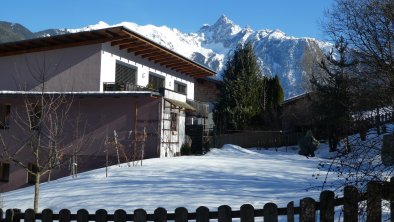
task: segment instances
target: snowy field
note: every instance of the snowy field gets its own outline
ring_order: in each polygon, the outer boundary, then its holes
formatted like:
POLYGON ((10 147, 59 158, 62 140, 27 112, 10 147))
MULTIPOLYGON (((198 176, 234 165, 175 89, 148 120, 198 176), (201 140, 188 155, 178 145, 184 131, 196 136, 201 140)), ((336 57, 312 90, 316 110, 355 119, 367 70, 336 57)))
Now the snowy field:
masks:
MULTIPOLYGON (((151 159, 143 161, 143 166, 129 167, 125 164, 120 166, 113 166, 109 168, 109 176, 105 177, 105 168, 79 174, 77 180, 68 177, 41 184, 40 202, 40 210, 50 208, 56 212, 65 207, 75 213, 78 209, 85 208, 92 213, 101 208, 113 212, 117 209, 124 209, 130 212, 141 207, 151 214, 158 207, 163 207, 172 212, 178 207, 185 207, 191 212, 200 206, 206 206, 212 210, 216 210, 219 205, 228 205, 234 209, 238 210, 242 204, 251 204, 256 208, 262 208, 267 202, 274 202, 280 207, 284 207, 292 200, 298 207, 300 198, 311 197, 317 200, 321 191, 318 187, 322 186, 322 180, 315 179, 312 175, 320 174, 325 176, 325 171, 318 171, 318 166, 321 161, 328 161, 333 154, 328 152, 327 144, 320 144, 315 157, 306 158, 297 154, 298 147, 284 147, 277 149, 246 149, 233 145, 226 145, 220 149, 212 149, 207 155, 151 159)), ((25 209, 33 207, 33 200, 34 186, 21 189, 1 194, 4 209, 13 208, 25 209)), ((330 183, 338 180, 335 174, 329 176, 330 183)), ((351 140, 357 140, 358 136, 354 136, 351 140)))
MULTIPOLYGON (((112 166, 109 170, 109 176, 105 178, 105 168, 79 174, 77 180, 69 177, 42 184, 40 196, 40 209, 49 208, 57 211, 63 208, 67 208, 74 212, 81 208, 85 208, 92 212, 100 208, 104 208, 110 211, 118 209, 132 209, 143 208, 152 213, 158 207, 163 207, 170 211, 182 206, 194 211, 198 206, 206 206, 212 210, 225 204, 237 210, 243 204, 248 203, 261 209, 265 203, 273 202, 284 208, 290 200, 298 204, 299 199, 309 196, 318 199, 319 191, 311 191, 307 188, 320 185, 320 182, 313 179, 312 174, 316 173, 319 158, 308 158, 295 154, 295 148, 288 147, 288 152, 283 151, 263 150, 250 151, 233 145, 227 145, 220 149, 213 149, 207 154, 203 156, 188 156, 145 160, 142 167, 112 166)), ((34 190, 32 186, 22 189, 2 194, 5 209, 12 208, 32 208, 34 190)))

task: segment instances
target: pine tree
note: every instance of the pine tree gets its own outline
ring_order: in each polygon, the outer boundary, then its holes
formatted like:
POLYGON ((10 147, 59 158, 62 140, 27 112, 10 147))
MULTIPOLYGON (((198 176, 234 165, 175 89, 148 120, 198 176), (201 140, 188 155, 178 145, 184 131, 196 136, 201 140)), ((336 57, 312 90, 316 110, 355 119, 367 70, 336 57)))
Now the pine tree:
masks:
POLYGON ((259 65, 251 43, 248 43, 244 45, 238 45, 232 56, 226 64, 223 74, 223 84, 220 90, 220 96, 214 112, 216 125, 219 129, 226 130, 241 130, 247 128, 250 124, 251 119, 261 112, 262 108, 261 102, 261 98, 263 86, 261 70, 259 65))

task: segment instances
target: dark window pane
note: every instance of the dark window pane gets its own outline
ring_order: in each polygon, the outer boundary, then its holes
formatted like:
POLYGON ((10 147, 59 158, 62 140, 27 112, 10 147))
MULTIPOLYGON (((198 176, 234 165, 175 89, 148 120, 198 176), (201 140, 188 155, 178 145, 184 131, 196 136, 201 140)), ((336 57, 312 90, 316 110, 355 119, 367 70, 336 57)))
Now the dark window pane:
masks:
POLYGON ((6 105, 0 104, 0 129, 8 129, 9 127, 10 111, 11 109, 10 105, 6 105))
POLYGON ((127 66, 116 63, 115 82, 115 83, 120 85, 127 84, 136 84, 136 80, 137 70, 138 69, 127 66))
POLYGON ((148 88, 155 89, 153 90, 158 90, 160 88, 164 88, 165 80, 164 78, 160 77, 159 77, 155 75, 150 74, 149 77, 149 81, 148 88))
POLYGON ((186 85, 176 82, 174 84, 174 91, 179 93, 186 94, 186 89, 187 89, 186 85))
POLYGON ((0 181, 3 182, 7 182, 9 181, 10 169, 10 164, 8 163, 0 162, 0 181))

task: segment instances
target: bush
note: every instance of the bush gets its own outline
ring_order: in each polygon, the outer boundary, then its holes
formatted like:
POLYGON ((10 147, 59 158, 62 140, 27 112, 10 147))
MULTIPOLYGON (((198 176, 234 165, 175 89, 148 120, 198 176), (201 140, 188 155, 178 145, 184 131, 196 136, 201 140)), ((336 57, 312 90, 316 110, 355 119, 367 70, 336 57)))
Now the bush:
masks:
POLYGON ((185 143, 183 144, 182 144, 181 148, 180 152, 181 150, 181 155, 183 156, 187 155, 191 155, 191 146, 189 144, 185 143))

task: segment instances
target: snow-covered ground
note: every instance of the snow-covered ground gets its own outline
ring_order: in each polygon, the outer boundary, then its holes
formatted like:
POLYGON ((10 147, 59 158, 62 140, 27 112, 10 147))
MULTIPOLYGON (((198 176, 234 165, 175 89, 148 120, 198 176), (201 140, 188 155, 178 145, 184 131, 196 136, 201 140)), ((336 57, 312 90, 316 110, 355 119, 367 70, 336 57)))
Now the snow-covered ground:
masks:
MULTIPOLYGON (((112 166, 109 170, 109 176, 105 178, 105 169, 100 169, 80 174, 76 180, 69 177, 42 184, 40 196, 40 209, 50 208, 56 211, 66 207, 74 212, 81 208, 85 208, 93 212, 101 207, 111 211, 118 209, 132 209, 143 208, 152 213, 158 207, 164 207, 172 212, 176 207, 184 206, 192 211, 201 206, 206 206, 212 209, 224 204, 229 205, 235 209, 243 204, 248 203, 261 208, 265 203, 274 202, 283 207, 291 200, 298 204, 298 200, 307 196, 318 198, 319 190, 311 191, 307 189, 320 184, 311 176, 317 169, 319 158, 308 158, 298 155, 294 155, 296 148, 289 147, 287 152, 283 151, 261 150, 251 151, 232 145, 227 145, 220 149, 213 149, 207 154, 203 156, 188 156, 145 160, 142 167, 112 166)), ((23 189, 1 194, 6 208, 18 208, 23 209, 32 208, 34 187, 28 187, 23 189)))
MULTIPOLYGON (((65 207, 75 213, 79 209, 84 208, 93 213, 98 209, 103 208, 111 212, 117 209, 124 209, 128 211, 143 208, 150 214, 158 207, 163 207, 172 212, 178 207, 185 207, 190 211, 194 211, 201 205, 216 211, 219 205, 228 205, 237 210, 243 204, 251 204, 256 208, 262 208, 267 202, 274 202, 280 207, 285 207, 289 201, 294 201, 296 206, 300 205, 299 200, 306 197, 312 197, 317 201, 321 190, 313 189, 322 185, 322 181, 311 175, 325 174, 324 170, 319 172, 318 166, 321 161, 326 161, 334 154, 328 152, 327 144, 320 144, 315 157, 306 158, 297 154, 298 147, 284 147, 276 149, 246 149, 233 145, 226 145, 220 149, 213 149, 204 156, 189 156, 143 160, 143 166, 129 167, 125 164, 120 166, 113 166, 109 168, 109 176, 105 177, 105 168, 79 174, 77 180, 68 177, 41 184, 40 202, 40 209, 51 208, 56 212, 65 207)), ((33 206, 33 186, 1 194, 3 201, 4 208, 19 208, 23 210, 33 206)), ((331 182, 339 180, 334 173, 328 177, 331 182)))

